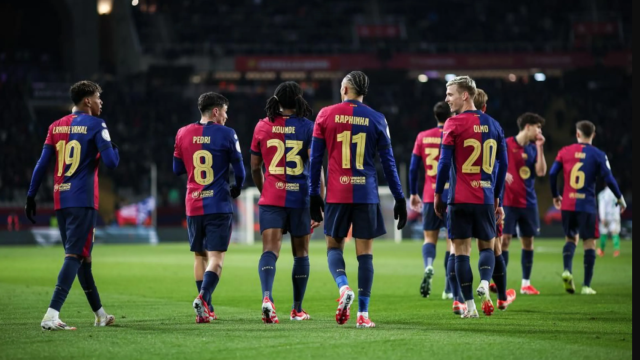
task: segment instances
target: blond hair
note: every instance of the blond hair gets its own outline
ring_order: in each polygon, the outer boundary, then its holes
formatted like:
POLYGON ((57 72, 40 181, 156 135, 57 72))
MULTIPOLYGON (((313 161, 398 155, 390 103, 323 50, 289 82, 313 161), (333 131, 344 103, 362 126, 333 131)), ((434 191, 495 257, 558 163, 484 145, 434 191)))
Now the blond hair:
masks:
POLYGON ((459 76, 446 83, 446 87, 457 85, 458 87, 459 93, 466 92, 468 93, 470 98, 472 99, 476 96, 477 90, 476 84, 474 80, 468 76, 459 76))
POLYGON ((482 110, 487 103, 488 101, 488 96, 484 90, 477 88, 477 93, 474 98, 474 103, 475 107, 479 110, 482 110))

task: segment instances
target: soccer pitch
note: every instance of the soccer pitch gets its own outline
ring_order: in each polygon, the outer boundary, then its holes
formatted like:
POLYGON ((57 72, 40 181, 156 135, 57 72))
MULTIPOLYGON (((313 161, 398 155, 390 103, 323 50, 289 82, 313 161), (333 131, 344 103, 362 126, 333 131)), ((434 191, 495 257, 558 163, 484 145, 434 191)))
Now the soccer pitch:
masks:
MULTIPOLYGON (((418 295, 422 274, 421 242, 406 241, 401 244, 378 240, 374 246, 375 277, 369 314, 378 327, 374 329, 355 329, 356 302, 352 310, 352 318, 346 326, 338 326, 335 321, 338 290, 328 270, 324 242, 313 242, 310 251, 311 273, 303 308, 313 316, 308 322, 292 322, 288 320, 292 299, 291 270, 293 262, 289 245, 283 245, 273 292, 281 324, 266 326, 261 322, 261 291, 257 268, 262 246, 232 245, 227 255, 221 280, 212 298, 219 320, 209 324, 195 324, 191 304, 196 295, 192 257, 186 243, 154 246, 126 245, 97 245, 94 249, 94 275, 106 310, 117 317, 114 327, 93 328, 93 315, 77 280, 61 312, 61 319, 79 330, 63 332, 43 332, 39 324, 47 308, 63 258, 63 248, 10 247, 0 248, 0 359, 68 358, 97 359, 207 358, 224 359, 357 359, 527 358, 632 359, 632 243, 622 242, 622 256, 597 258, 593 286, 599 293, 594 296, 579 295, 583 273, 581 244, 576 252, 574 271, 578 295, 564 293, 561 276, 563 240, 537 240, 532 282, 542 294, 536 297, 520 295, 506 312, 497 311, 493 316, 462 320, 451 312, 451 301, 440 300, 444 284, 444 241, 438 248, 433 297, 425 299, 418 295)), ((513 242, 509 270, 509 287, 519 290, 521 273, 519 243, 513 242)), ((344 253, 351 287, 357 288, 357 265, 354 244, 350 243, 344 253)), ((476 249, 472 261, 476 286, 479 281, 476 249)))

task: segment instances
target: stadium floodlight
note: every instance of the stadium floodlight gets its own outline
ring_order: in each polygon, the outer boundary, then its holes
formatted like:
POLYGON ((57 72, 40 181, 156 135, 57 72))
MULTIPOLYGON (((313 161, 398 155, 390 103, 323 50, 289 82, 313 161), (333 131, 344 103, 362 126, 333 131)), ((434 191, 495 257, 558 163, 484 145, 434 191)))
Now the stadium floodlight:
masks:
POLYGON ((512 82, 516 82, 517 80, 517 76, 514 74, 510 74, 508 77, 508 79, 512 82))
POLYGON ((534 79, 537 81, 542 82, 546 80, 546 75, 543 73, 539 72, 539 73, 534 74, 534 79))
POLYGON ((418 75, 418 80, 419 82, 424 83, 428 82, 429 79, 427 75, 423 74, 419 74, 421 75, 418 75))
POLYGON ((447 82, 452 80, 456 78, 457 76, 454 74, 447 74, 446 76, 445 74, 445 79, 447 82))
POLYGON ((137 6, 139 4, 139 0, 132 0, 131 4, 133 5, 131 6, 137 6))

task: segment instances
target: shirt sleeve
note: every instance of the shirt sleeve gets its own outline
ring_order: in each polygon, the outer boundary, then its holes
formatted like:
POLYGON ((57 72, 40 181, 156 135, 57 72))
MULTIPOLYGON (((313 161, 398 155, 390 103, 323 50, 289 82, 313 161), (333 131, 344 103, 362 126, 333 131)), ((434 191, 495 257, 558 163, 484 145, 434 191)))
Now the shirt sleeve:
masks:
POLYGON ((94 140, 97 146, 99 152, 103 153, 102 152, 107 149, 112 148, 111 140, 109 131, 105 122, 101 121, 100 125, 96 132, 94 136, 94 140))
POLYGON ((231 130, 231 135, 229 139, 229 153, 231 161, 235 163, 238 162, 242 162, 242 157, 241 146, 240 146, 238 137, 234 130, 231 130))
POLYGON ((563 164, 563 158, 564 148, 562 148, 558 153, 555 161, 561 164, 563 164))
POLYGON ((391 148, 390 132, 386 118, 383 118, 379 125, 377 137, 377 147, 379 152, 387 149, 391 148))
POLYGON ((261 122, 260 123, 259 121, 254 130, 251 146, 250 150, 251 154, 258 156, 262 156, 261 154, 260 133, 260 129, 259 129, 261 122))
POLYGON ((455 145, 455 124, 450 120, 445 123, 443 130, 442 138, 443 138, 442 142, 442 146, 445 146, 453 148, 455 145))
POLYGON ((413 152, 413 154, 417 156, 422 157, 421 146, 421 139, 420 135, 418 135, 415 142, 413 152))
POLYGON ((323 108, 317 115, 313 131, 313 137, 316 138, 325 140, 324 132, 326 113, 325 109, 323 108))
POLYGON ((179 130, 176 135, 175 139, 174 152, 174 157, 178 159, 183 159, 182 155, 182 151, 180 143, 181 137, 181 130, 179 130))
POLYGON ((52 123, 48 129, 47 136, 44 144, 47 145, 55 146, 53 138, 53 125, 52 123))

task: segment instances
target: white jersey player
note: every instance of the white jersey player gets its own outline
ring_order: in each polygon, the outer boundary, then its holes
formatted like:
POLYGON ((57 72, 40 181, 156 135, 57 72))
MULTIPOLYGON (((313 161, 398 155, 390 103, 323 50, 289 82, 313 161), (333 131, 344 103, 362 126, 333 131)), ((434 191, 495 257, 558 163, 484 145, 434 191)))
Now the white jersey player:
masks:
POLYGON ((621 219, 620 209, 617 205, 617 199, 611 190, 607 187, 598 194, 599 217, 600 221, 600 246, 597 252, 600 257, 604 256, 604 252, 608 236, 611 235, 614 247, 614 252, 613 256, 616 257, 620 255, 620 241, 621 219))

